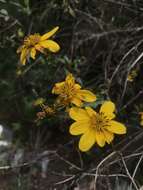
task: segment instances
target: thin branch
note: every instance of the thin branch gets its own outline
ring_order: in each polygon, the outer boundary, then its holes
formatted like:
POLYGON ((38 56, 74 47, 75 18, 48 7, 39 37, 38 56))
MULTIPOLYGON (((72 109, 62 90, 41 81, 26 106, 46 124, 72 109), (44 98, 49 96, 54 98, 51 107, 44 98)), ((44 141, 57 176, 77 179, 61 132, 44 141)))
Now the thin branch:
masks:
POLYGON ((22 76, 24 76, 30 69, 31 71, 31 67, 32 68, 40 61, 41 57, 40 57, 37 59, 36 60, 33 64, 31 64, 23 71, 22 76))
POLYGON ((125 33, 138 32, 143 30, 143 26, 141 27, 130 28, 124 29, 118 29, 107 31, 100 33, 102 32, 98 33, 92 34, 83 40, 83 38, 80 42, 79 40, 79 46, 81 46, 84 42, 95 39, 95 38, 99 38, 104 37, 108 35, 120 34, 125 33))
POLYGON ((7 170, 12 169, 21 168, 25 166, 29 166, 34 164, 38 162, 42 159, 44 158, 42 157, 48 156, 52 154, 55 155, 56 151, 51 151, 47 150, 49 151, 44 151, 44 152, 36 156, 38 157, 34 159, 29 162, 25 162, 21 164, 15 166, 11 165, 2 166, 1 165, 0 170, 7 170))
MULTIPOLYGON (((97 176, 102 177, 124 177, 128 178, 128 176, 123 174, 110 174, 108 175, 100 174, 97 176)), ((97 173, 93 174, 95 173, 88 173, 84 172, 83 175, 88 176, 94 176, 95 178, 96 174, 97 173)))
POLYGON ((75 175, 72 176, 66 179, 56 183, 54 184, 57 185, 63 184, 75 178, 75 175))
POLYGON ((76 169, 80 171, 82 171, 82 169, 69 161, 64 158, 58 154, 56 152, 56 156, 62 160, 69 165, 76 169))
POLYGON ((5 31, 10 29, 17 24, 21 26, 21 25, 18 20, 16 20, 13 22, 7 27, 1 30, 0 29, 0 33, 6 32, 5 31))
MULTIPOLYGON (((143 158, 143 154, 142 154, 137 164, 133 173, 132 178, 134 179, 135 176, 139 166, 143 158)), ((132 188, 132 184, 130 184, 130 188, 132 188)))
POLYGON ((110 154, 101 161, 96 168, 95 180, 95 184, 94 182, 95 185, 94 189, 96 189, 97 179, 99 175, 98 176, 99 169, 102 165, 103 163, 116 154, 116 152, 113 152, 110 154))
POLYGON ((143 154, 142 154, 137 164, 133 174, 132 177, 134 178, 136 174, 138 168, 143 158, 143 154))
POLYGON ((136 190, 139 190, 135 182, 133 177, 131 175, 128 169, 123 156, 120 154, 121 158, 123 164, 127 175, 130 179, 136 190))
MULTIPOLYGON (((127 75, 128 76, 131 70, 138 62, 143 56, 143 53, 141 53, 134 62, 133 62, 128 70, 127 75)), ((123 91, 121 97, 121 103, 123 99, 126 91, 127 85, 127 81, 128 83, 127 76, 124 84, 124 86, 123 91)))
POLYGON ((141 90, 132 98, 122 107, 120 111, 123 109, 125 109, 137 99, 141 96, 139 95, 142 95, 143 93, 143 89, 141 90))

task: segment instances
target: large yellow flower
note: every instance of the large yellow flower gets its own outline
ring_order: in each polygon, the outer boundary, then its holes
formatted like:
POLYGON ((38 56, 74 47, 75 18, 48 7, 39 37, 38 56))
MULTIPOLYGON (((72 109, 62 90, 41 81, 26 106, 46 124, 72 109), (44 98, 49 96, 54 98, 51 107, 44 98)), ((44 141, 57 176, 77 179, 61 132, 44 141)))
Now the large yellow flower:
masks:
POLYGON ((52 93, 55 94, 59 95, 58 98, 58 99, 60 102, 62 104, 66 106, 70 104, 70 103, 74 104, 79 107, 82 106, 83 102, 83 101, 88 102, 94 102, 96 99, 96 97, 91 91, 87 90, 83 90, 79 84, 75 83, 75 79, 72 74, 68 74, 65 80, 65 81, 57 83, 55 85, 52 90, 52 93))
POLYGON ((121 123, 114 120, 113 119, 115 118, 115 114, 113 113, 115 110, 115 106, 113 102, 109 101, 105 101, 101 107, 99 113, 95 112, 91 107, 87 107, 84 109, 79 108, 75 107, 71 108, 69 112, 70 117, 75 121, 70 127, 70 133, 73 135, 82 135, 79 142, 79 149, 82 151, 87 151, 96 143, 101 147, 103 147, 107 141, 108 145, 109 144, 113 141, 114 137, 114 133, 117 134, 125 134, 126 132, 126 127, 121 123))
POLYGON ((27 37, 25 37, 23 45, 18 48, 17 53, 21 53, 20 58, 21 63, 24 65, 25 65, 26 61, 27 58, 30 57, 33 59, 35 59, 36 53, 36 51, 38 51, 42 53, 44 53, 44 49, 48 49, 50 51, 54 53, 58 51, 59 51, 60 47, 55 41, 51 40, 48 39, 55 34, 55 33, 59 28, 60 27, 55 27, 54 29, 47 33, 41 36, 40 34, 36 33, 27 37))

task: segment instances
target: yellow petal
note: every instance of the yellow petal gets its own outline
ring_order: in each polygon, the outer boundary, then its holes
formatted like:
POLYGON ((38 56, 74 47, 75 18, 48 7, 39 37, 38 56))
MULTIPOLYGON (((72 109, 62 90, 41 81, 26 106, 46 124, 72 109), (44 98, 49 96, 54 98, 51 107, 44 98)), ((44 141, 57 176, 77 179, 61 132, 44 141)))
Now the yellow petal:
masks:
POLYGON ((116 116, 115 115, 113 112, 115 111, 115 104, 113 102, 109 101, 105 101, 102 105, 100 109, 100 113, 104 113, 104 114, 108 119, 112 119, 116 116))
POLYGON ((71 103, 75 104, 76 106, 81 107, 83 105, 82 101, 78 98, 73 98, 71 101, 71 103))
POLYGON ((106 126, 106 129, 113 133, 118 134, 125 134, 126 133, 126 129, 125 125, 119 122, 113 120, 108 123, 110 125, 106 126))
POLYGON ((87 90, 79 90, 78 93, 78 97, 84 101, 87 102, 94 102, 96 99, 96 97, 91 91, 87 90))
POLYGON ((143 126, 143 120, 141 120, 140 123, 141 126, 143 126))
POLYGON ((95 131, 92 129, 91 129, 87 131, 81 136, 79 143, 79 149, 84 152, 88 151, 95 143, 96 141, 95 135, 95 131))
POLYGON ((95 133, 97 144, 101 147, 103 147, 105 144, 105 140, 106 140, 103 132, 99 131, 96 131, 96 135, 95 133))
POLYGON ((44 103, 45 101, 45 99, 43 98, 38 98, 38 99, 34 101, 33 105, 36 106, 38 106, 44 103))
POLYGON ((66 79, 65 80, 68 85, 71 86, 75 84, 75 79, 71 73, 69 73, 66 77, 66 79))
POLYGON ((63 92, 63 88, 65 84, 65 82, 58 82, 60 83, 56 83, 52 90, 52 93, 55 94, 60 94, 61 92, 62 90, 63 92))
POLYGON ((44 49, 41 45, 37 44, 35 45, 35 49, 42 53, 44 53, 44 49))
POLYGON ((22 65, 25 65, 26 63, 26 58, 23 58, 22 62, 21 60, 22 65))
POLYGON ((55 41, 51 40, 47 40, 39 42, 39 45, 43 47, 43 48, 47 48, 49 50, 54 53, 60 50, 60 47, 55 41))
POLYGON ((90 117, 93 117, 91 116, 98 114, 90 107, 85 107, 86 110, 90 117))
POLYGON ((25 65, 28 54, 29 50, 25 48, 24 48, 21 53, 20 58, 21 63, 24 65, 25 65))
POLYGON ((17 50, 16 52, 19 53, 22 51, 23 47, 24 46, 20 46, 17 50))
POLYGON ((84 133, 88 130, 90 126, 89 122, 74 122, 70 127, 70 133, 73 135, 79 135, 84 133))
POLYGON ((90 121, 90 119, 88 113, 83 109, 75 107, 74 107, 70 109, 69 114, 72 119, 76 121, 90 121))
POLYGON ((43 41, 49 38, 54 35, 59 28, 58 26, 56 27, 49 32, 48 32, 45 34, 41 36, 41 41, 43 41))
POLYGON ((82 88, 81 87, 79 84, 75 84, 74 87, 77 91, 78 90, 82 88))
POLYGON ((36 51, 35 47, 34 49, 33 47, 30 52, 30 57, 31 55, 32 59, 35 59, 36 51))
POLYGON ((106 130, 103 130, 103 131, 105 138, 106 142, 109 144, 113 141, 114 137, 114 134, 106 130))

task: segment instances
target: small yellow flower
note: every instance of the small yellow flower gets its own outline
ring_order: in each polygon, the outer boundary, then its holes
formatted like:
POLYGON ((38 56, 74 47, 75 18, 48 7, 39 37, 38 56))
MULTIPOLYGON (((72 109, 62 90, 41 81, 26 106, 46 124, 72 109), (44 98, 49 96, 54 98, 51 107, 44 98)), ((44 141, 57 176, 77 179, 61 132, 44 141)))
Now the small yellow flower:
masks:
POLYGON ((27 58, 30 57, 33 59, 35 59, 36 53, 36 51, 38 51, 42 53, 44 53, 44 49, 47 49, 52 52, 55 53, 60 50, 60 46, 54 41, 53 40, 49 40, 50 37, 54 35, 59 28, 60 27, 55 27, 54 29, 47 33, 41 36, 40 34, 36 33, 32 35, 30 35, 24 39, 24 41, 23 45, 18 48, 17 53, 21 53, 20 58, 21 63, 24 65, 25 65, 26 61, 27 58))
POLYGON ((114 120, 113 119, 115 118, 115 114, 113 113, 115 110, 115 106, 113 102, 109 101, 105 101, 101 107, 99 113, 95 112, 91 107, 87 107, 83 109, 76 107, 71 108, 69 112, 70 117, 75 121, 70 127, 70 133, 73 135, 82 135, 79 142, 79 149, 82 151, 87 151, 96 143, 101 147, 103 147, 107 141, 108 145, 109 144, 113 141, 114 137, 114 133, 117 134, 125 134, 126 132, 126 127, 121 123, 114 120))
POLYGON ((140 116, 140 125, 143 126, 143 112, 139 112, 140 116))
POLYGON ((68 74, 64 82, 62 82, 56 83, 52 90, 52 93, 55 94, 59 95, 58 97, 58 101, 61 103, 66 106, 70 104, 70 103, 74 104, 79 107, 82 106, 83 102, 81 101, 90 102, 94 102, 96 99, 96 97, 91 91, 87 90, 82 90, 80 85, 76 83, 75 84, 75 79, 72 74, 68 74))
POLYGON ((21 76, 22 74, 22 70, 21 69, 17 69, 16 74, 17 76, 21 76))
POLYGON ((42 109, 43 110, 37 113, 37 118, 39 118, 35 121, 42 119, 43 119, 47 116, 51 116, 55 114, 55 112, 54 108, 48 106, 42 105, 41 104, 42 109))
POLYGON ((38 99, 34 101, 33 105, 36 106, 42 105, 45 101, 45 99, 43 98, 38 98, 38 99))
POLYGON ((47 115, 54 115, 55 114, 55 110, 51 107, 48 106, 44 108, 45 111, 47 115))
POLYGON ((131 82, 135 81, 134 80, 137 76, 137 70, 132 70, 129 74, 127 78, 127 81, 131 82))

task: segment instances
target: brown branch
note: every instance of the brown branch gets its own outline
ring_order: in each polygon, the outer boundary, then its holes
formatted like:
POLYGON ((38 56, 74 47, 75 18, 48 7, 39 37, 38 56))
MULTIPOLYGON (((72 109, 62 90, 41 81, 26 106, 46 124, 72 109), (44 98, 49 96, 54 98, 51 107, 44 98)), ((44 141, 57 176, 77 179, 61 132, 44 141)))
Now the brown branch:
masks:
POLYGON ((135 183, 134 179, 131 175, 128 169, 123 156, 121 155, 123 154, 120 154, 121 158, 123 164, 127 175, 130 179, 136 190, 139 190, 139 188, 138 188, 136 183, 135 183))

